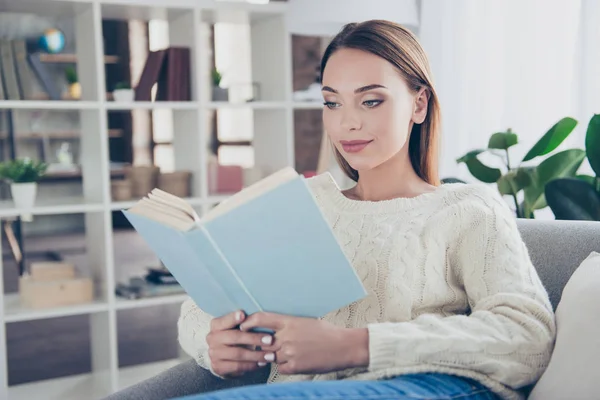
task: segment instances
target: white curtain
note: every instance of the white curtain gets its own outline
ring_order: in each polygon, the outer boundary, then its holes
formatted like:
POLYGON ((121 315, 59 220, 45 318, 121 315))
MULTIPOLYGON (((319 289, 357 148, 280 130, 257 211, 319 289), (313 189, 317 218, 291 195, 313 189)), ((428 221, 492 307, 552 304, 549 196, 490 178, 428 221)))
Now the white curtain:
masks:
MULTIPOLYGON (((592 115, 600 112, 600 1, 594 0, 422 0, 419 33, 420 39, 430 58, 434 79, 442 106, 443 126, 441 177, 453 176, 474 181, 465 167, 456 164, 456 158, 473 149, 486 147, 489 135, 510 128, 519 135, 521 145, 512 149, 513 159, 518 162, 538 139, 559 119, 570 116, 579 121, 577 129, 561 148, 583 147, 586 127, 592 115)), ((587 164, 582 167, 591 171, 587 164)))

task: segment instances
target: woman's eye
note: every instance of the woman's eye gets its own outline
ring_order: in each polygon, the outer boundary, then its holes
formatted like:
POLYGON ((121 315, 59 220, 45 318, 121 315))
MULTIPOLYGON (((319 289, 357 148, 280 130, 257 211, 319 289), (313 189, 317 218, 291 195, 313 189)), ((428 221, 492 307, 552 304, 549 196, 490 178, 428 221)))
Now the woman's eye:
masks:
POLYGON ((331 102, 324 102, 324 105, 329 108, 332 109, 339 107, 339 103, 331 102))
POLYGON ((383 102, 382 100, 368 100, 363 102, 364 105, 369 108, 373 108, 377 106, 383 102))

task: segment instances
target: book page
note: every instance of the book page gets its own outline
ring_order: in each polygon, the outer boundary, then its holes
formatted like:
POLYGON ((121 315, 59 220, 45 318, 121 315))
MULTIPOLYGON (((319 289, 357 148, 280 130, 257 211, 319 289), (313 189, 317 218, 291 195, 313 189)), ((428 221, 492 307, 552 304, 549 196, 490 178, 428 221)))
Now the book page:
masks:
POLYGON ((188 215, 194 220, 198 220, 199 218, 195 210, 184 200, 176 196, 169 193, 156 188, 148 196, 149 199, 158 203, 164 204, 166 206, 175 208, 180 210, 184 212, 188 215))
POLYGON ((218 205, 205 215, 201 220, 201 222, 206 222, 218 217, 239 206, 279 186, 284 183, 291 181, 299 176, 293 167, 286 167, 243 189, 218 205))
POLYGON ((167 196, 159 194, 151 197, 144 197, 131 207, 128 211, 168 225, 177 229, 186 231, 194 227, 198 221, 198 217, 193 208, 183 201, 175 196, 169 195, 167 196), (177 200, 169 199, 169 196, 177 200), (183 207, 180 202, 184 203, 183 207), (193 214, 190 214, 190 209, 193 214))

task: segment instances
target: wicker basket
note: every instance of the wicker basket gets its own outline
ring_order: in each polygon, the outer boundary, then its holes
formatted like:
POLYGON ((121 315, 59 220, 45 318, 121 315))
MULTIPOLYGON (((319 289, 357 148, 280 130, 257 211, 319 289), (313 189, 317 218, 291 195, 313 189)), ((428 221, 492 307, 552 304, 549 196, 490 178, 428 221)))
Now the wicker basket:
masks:
POLYGON ((121 180, 115 180, 111 181, 111 196, 114 201, 126 201, 132 199, 132 186, 130 180, 126 179, 121 180))
POLYGON ((158 188, 179 197, 190 197, 191 188, 190 185, 191 177, 192 175, 190 171, 176 171, 171 173, 161 173, 158 178, 158 188))
POLYGON ((125 171, 127 179, 131 182, 131 193, 133 197, 139 198, 145 196, 157 186, 157 179, 160 171, 159 167, 153 166, 132 166, 126 167, 125 171))

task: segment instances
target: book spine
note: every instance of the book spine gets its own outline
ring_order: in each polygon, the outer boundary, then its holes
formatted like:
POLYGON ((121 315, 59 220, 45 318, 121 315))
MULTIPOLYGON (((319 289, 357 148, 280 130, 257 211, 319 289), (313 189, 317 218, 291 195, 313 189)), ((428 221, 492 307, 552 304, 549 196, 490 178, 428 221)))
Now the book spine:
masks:
POLYGON ((13 43, 13 51, 16 64, 19 83, 24 100, 33 99, 33 90, 32 73, 29 65, 27 62, 27 52, 25 40, 15 40, 13 43))
POLYGON ((0 50, 2 62, 2 67, 4 74, 7 95, 9 100, 21 100, 21 96, 18 83, 17 76, 15 69, 15 63, 12 46, 10 40, 0 40, 0 50))

